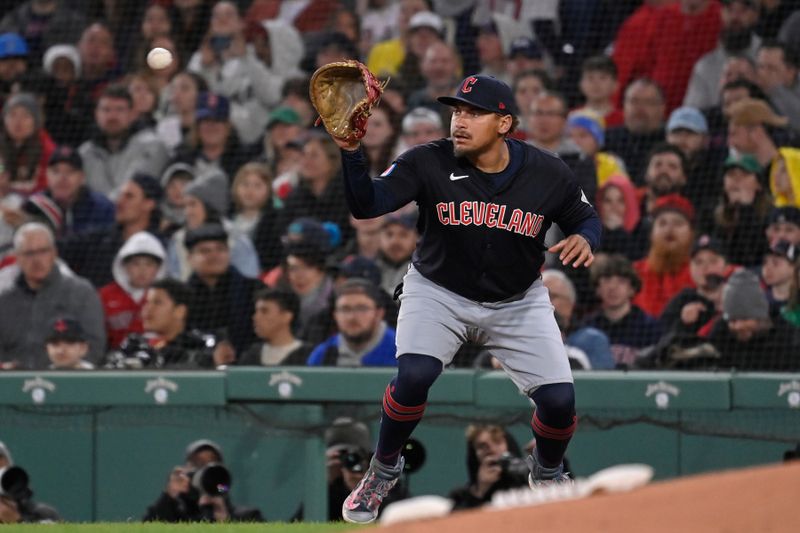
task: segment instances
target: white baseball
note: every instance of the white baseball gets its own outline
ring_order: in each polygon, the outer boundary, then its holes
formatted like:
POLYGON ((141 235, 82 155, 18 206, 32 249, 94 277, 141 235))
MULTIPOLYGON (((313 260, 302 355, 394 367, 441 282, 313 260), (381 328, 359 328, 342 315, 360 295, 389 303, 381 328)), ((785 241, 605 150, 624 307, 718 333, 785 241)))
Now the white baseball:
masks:
POLYGON ((157 70, 165 68, 171 64, 173 59, 170 51, 163 48, 158 47, 149 51, 146 59, 149 66, 153 69, 157 70))

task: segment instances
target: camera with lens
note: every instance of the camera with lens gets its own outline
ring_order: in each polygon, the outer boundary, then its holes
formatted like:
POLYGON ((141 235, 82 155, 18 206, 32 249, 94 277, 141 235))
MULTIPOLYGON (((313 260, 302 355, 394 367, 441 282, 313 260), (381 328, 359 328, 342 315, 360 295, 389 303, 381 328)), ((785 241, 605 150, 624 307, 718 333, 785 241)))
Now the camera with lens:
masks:
POLYGON ((20 467, 16 466, 9 466, 4 468, 0 469, 0 495, 7 496, 19 504, 23 504, 31 499, 32 493, 29 487, 29 477, 26 471, 20 467))
POLYGON ((191 484, 199 493, 211 496, 224 496, 230 492, 232 481, 232 477, 229 471, 222 464, 216 463, 210 463, 198 470, 187 472, 187 476, 191 479, 191 484))
POLYGON ((522 485, 527 484, 528 477, 530 473, 530 469, 523 459, 514 456, 507 452, 498 457, 496 464, 500 466, 502 479, 506 480, 509 484, 516 485, 522 485))
POLYGON ((724 276, 717 274, 706 274, 706 290, 715 290, 719 288, 726 282, 726 278, 724 276))
POLYGON ((217 345, 227 339, 226 331, 222 330, 214 333, 208 333, 197 330, 193 330, 189 333, 194 339, 196 344, 194 352, 191 358, 196 364, 202 368, 214 368, 214 352, 217 345))
POLYGON ((109 354, 105 367, 111 369, 131 370, 143 369, 156 366, 157 356, 155 350, 143 335, 139 334, 129 334, 121 344, 119 349, 109 354))
POLYGON ((352 446, 341 449, 338 456, 342 467, 349 471, 358 473, 366 470, 366 464, 368 457, 360 448, 352 446))

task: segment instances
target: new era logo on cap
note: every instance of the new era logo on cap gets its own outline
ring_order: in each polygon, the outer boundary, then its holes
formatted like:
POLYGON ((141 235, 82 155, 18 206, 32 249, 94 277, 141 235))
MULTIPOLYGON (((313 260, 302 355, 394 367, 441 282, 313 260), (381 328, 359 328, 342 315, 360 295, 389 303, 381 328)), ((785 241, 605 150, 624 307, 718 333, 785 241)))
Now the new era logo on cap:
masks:
POLYGON ((465 78, 461 84, 456 96, 444 96, 437 99, 440 103, 451 106, 466 104, 495 113, 503 115, 511 114, 515 116, 518 112, 511 88, 503 82, 493 77, 484 75, 476 75, 465 78))

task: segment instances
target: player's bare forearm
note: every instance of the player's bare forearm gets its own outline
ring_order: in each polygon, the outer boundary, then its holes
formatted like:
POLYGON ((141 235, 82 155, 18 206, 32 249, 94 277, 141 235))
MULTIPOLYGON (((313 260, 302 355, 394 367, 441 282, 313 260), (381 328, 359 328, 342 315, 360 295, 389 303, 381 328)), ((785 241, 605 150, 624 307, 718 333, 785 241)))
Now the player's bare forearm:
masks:
POLYGON ((586 238, 579 234, 573 234, 560 241, 548 249, 549 252, 559 254, 559 259, 563 265, 567 265, 571 263, 575 269, 581 266, 588 267, 594 262, 594 256, 589 243, 586 238))

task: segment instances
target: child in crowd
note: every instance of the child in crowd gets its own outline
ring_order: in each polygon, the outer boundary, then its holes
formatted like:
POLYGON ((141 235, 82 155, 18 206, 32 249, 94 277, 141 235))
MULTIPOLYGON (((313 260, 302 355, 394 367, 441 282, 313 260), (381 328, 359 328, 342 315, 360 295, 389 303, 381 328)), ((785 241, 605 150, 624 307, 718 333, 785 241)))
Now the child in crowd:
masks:
POLYGON ((242 234, 253 237, 254 231, 260 220, 263 212, 268 203, 272 201, 271 195, 272 189, 272 175, 267 166, 260 163, 250 162, 241 167, 234 178, 232 188, 232 198, 235 206, 235 210, 232 222, 235 229, 242 234))
POLYGON ((166 252, 160 241, 149 232, 138 232, 131 236, 125 243, 116 256, 112 269, 115 281, 102 287, 99 292, 104 311, 109 349, 116 349, 129 333, 143 333, 141 312, 147 290, 153 282, 164 277, 166 252))
POLYGON ((593 159, 598 187, 602 187, 609 178, 614 175, 628 176, 623 159, 611 153, 602 151, 605 135, 605 122, 602 116, 591 110, 585 109, 570 113, 567 120, 567 130, 571 139, 580 149, 582 156, 593 159))
POLYGON ((195 174, 194 168, 190 164, 178 162, 169 166, 162 175, 161 184, 164 190, 164 197, 160 205, 162 217, 162 229, 165 233, 170 234, 185 223, 184 205, 185 203, 184 190, 186 186, 194 180, 195 174))
POLYGON ((51 363, 50 370, 90 370, 95 367, 84 359, 88 352, 89 346, 83 331, 78 321, 68 317, 58 317, 50 324, 49 333, 46 339, 46 350, 51 363))

